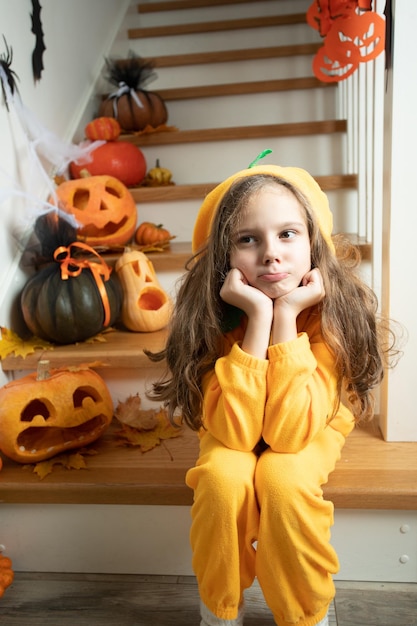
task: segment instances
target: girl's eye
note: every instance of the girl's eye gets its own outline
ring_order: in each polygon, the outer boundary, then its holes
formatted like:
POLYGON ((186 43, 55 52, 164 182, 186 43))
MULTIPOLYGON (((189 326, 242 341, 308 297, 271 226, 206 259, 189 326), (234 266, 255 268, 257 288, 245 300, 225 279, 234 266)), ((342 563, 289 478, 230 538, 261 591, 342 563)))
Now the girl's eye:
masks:
POLYGON ((238 246, 239 244, 241 245, 250 244, 254 242, 255 241, 255 237, 251 235, 242 235, 238 238, 237 242, 238 246))
POLYGON ((281 233, 280 237, 284 239, 289 239, 294 237, 296 233, 294 231, 290 230, 286 230, 281 233))

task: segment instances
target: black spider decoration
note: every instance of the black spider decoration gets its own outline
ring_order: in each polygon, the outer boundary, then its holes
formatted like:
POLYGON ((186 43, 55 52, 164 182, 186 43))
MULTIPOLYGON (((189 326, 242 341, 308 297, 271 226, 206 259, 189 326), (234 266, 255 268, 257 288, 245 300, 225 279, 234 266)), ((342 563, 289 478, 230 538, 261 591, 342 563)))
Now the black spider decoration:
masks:
MULTIPOLYGON (((16 90, 18 92, 16 80, 20 80, 15 72, 15 71, 11 69, 11 65, 13 60, 13 51, 11 47, 9 47, 5 38, 3 34, 3 36, 6 52, 1 54, 0 55, 0 65, 4 72, 10 91, 13 95, 16 90)), ((4 77, 3 72, 0 76, 0 80, 2 89, 3 97, 7 110, 9 111, 7 96, 4 83, 4 77)))

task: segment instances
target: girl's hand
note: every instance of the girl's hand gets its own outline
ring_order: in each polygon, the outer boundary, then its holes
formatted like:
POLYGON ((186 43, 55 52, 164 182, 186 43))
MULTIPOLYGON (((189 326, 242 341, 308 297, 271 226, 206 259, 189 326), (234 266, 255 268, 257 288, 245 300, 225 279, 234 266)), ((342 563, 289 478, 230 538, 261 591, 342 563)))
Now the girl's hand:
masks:
POLYGON ((244 311, 248 317, 258 314, 268 315, 272 323, 272 317, 273 301, 266 295, 258 289, 253 287, 249 284, 241 271, 237 268, 233 268, 228 272, 220 292, 221 298, 227 303, 237 307, 244 311))
POLYGON ((221 298, 226 302, 237 307, 245 312, 248 318, 248 322, 243 340, 241 344, 241 349, 245 352, 259 358, 263 359, 267 358, 267 353, 273 317, 273 301, 264 293, 248 284, 247 280, 239 269, 233 268, 228 273, 221 289, 220 294, 221 298))
POLYGON ((302 311, 320 302, 324 298, 325 292, 322 277, 319 268, 314 268, 305 275, 300 286, 282 297, 275 299, 274 304, 274 313, 281 307, 292 309, 297 316, 302 311))
POLYGON ((275 299, 274 304, 274 316, 272 328, 272 343, 280 343, 293 340, 297 337, 297 316, 304 310, 319 303, 324 297, 325 293, 322 276, 318 268, 309 271, 304 277, 300 286, 285 295, 275 299))

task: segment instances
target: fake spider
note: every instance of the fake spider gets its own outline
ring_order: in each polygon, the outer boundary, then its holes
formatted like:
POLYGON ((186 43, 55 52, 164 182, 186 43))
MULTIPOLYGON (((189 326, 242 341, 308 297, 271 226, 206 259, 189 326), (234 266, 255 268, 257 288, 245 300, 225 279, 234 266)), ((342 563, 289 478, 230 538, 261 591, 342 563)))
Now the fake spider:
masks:
POLYGON ((1 54, 0 55, 0 66, 3 71, 0 72, 0 80, 2 89, 3 97, 7 110, 9 110, 7 96, 5 87, 4 82, 6 79, 10 90, 11 94, 18 90, 16 81, 19 79, 15 71, 11 69, 11 65, 13 60, 13 51, 11 47, 9 47, 5 38, 3 34, 3 36, 6 52, 1 54))

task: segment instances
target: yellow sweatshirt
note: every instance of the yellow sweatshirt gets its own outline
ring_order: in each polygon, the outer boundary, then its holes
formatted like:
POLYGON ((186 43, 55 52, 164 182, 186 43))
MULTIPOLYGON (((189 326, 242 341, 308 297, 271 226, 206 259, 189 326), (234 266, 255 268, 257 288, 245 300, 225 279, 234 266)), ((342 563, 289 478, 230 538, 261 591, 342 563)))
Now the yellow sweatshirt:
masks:
POLYGON ((244 324, 224 336, 223 355, 217 360, 214 371, 206 375, 203 384, 204 401, 203 408, 203 422, 206 430, 227 447, 242 451, 253 450, 262 437, 274 452, 296 453, 310 443, 328 424, 345 436, 353 429, 354 419, 350 411, 341 403, 334 416, 337 384, 333 355, 324 342, 321 332, 320 317, 315 307, 302 312, 297 320, 298 336, 296 340, 269 346, 267 359, 260 359, 243 352, 240 345, 245 329, 244 324))

